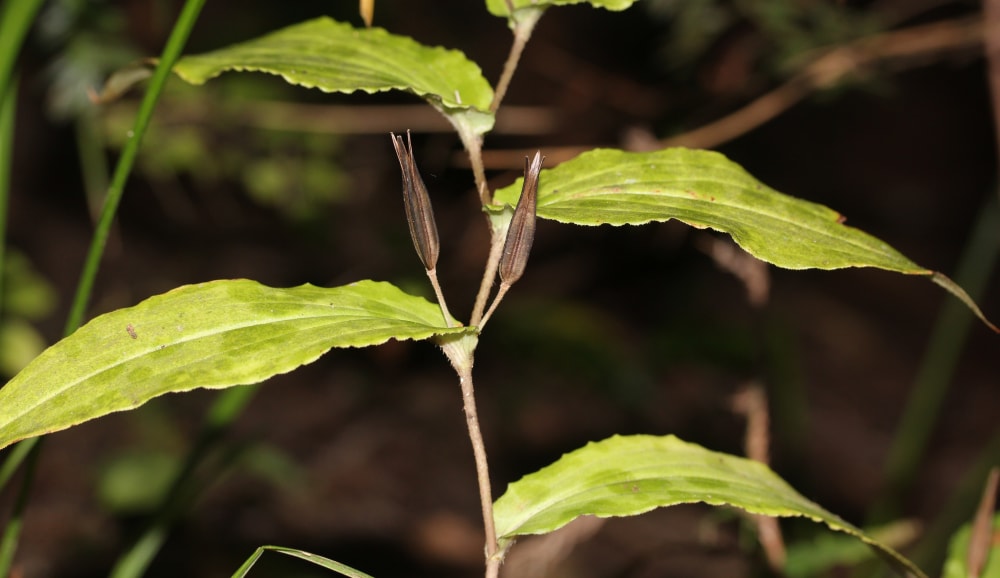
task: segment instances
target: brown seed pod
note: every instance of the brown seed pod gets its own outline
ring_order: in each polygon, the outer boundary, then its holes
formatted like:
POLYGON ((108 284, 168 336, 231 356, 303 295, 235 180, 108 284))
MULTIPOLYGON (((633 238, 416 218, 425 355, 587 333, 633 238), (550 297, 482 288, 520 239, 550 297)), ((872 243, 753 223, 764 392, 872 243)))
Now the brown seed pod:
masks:
POLYGON ((514 212, 507 234, 499 266, 499 273, 502 282, 509 286, 516 282, 524 272, 533 241, 535 231, 537 194, 539 173, 544 159, 539 150, 531 160, 525 159, 525 172, 521 195, 514 212))
POLYGON ((415 165, 409 131, 408 131, 405 145, 402 137, 391 133, 393 144, 402 170, 403 190, 407 219, 415 249, 425 268, 430 271, 436 267, 440 247, 436 223, 426 187, 415 165))

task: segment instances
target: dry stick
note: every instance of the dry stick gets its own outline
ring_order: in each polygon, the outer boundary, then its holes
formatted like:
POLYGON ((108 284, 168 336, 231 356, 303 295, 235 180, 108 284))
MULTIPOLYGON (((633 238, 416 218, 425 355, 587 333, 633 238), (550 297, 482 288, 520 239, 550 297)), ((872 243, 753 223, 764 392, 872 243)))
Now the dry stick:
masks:
MULTIPOLYGON (((992 519, 995 507, 997 488, 1000 481, 1000 469, 993 467, 990 471, 981 501, 974 520, 967 556, 967 567, 970 577, 975 578, 979 577, 987 559, 993 537, 992 519)), ((984 29, 991 32, 984 35, 984 53, 987 63, 987 69, 997 141, 1000 142, 1000 0, 985 0, 983 9, 984 29)))
MULTIPOLYGON (((208 105, 193 107, 189 104, 177 104, 165 103, 157 109, 157 116, 165 125, 209 125, 214 122, 220 125, 321 134, 383 135, 406 125, 413 133, 455 133, 455 128, 441 113, 424 104, 402 105, 338 105, 277 101, 251 101, 229 104, 224 108, 208 105)), ((559 112, 550 106, 506 105, 501 117, 497 119, 490 135, 508 135, 529 136, 550 134, 558 128, 559 112)), ((114 110, 125 116, 134 116, 139 105, 129 102, 114 104, 114 110)))
MULTIPOLYGON (((733 408, 736 412, 745 414, 747 421, 747 428, 745 436, 745 452, 750 459, 766 464, 769 464, 769 417, 766 394, 760 383, 753 382, 733 397, 733 408)), ((786 552, 780 527, 777 518, 755 514, 751 515, 758 532, 758 539, 765 553, 769 565, 776 573, 783 574, 786 558, 786 552)))
POLYGON ((967 568, 970 578, 979 578, 988 558, 994 536, 993 521, 997 489, 1000 482, 1000 468, 994 466, 990 472, 984 488, 982 497, 973 522, 967 555, 967 568))
POLYGON ((983 9, 984 23, 985 29, 992 32, 984 35, 984 51, 987 63, 987 71, 992 103, 992 108, 994 116, 994 125, 997 137, 997 142, 1000 142, 1000 32, 1000 0, 985 0, 983 9))
MULTIPOLYGON (((803 70, 785 83, 730 114, 696 129, 659 141, 657 147, 686 146, 694 148, 711 148, 745 134, 781 114, 799 102, 812 91, 828 87, 851 73, 857 73, 865 66, 891 61, 897 70, 916 67, 928 63, 928 58, 971 48, 983 43, 984 27, 982 19, 976 17, 907 28, 860 39, 832 49, 811 61, 803 70)), ((492 151, 484 155, 483 163, 490 168, 517 168, 531 149, 492 151)), ((571 146, 546 150, 546 155, 557 164, 593 148, 589 146, 571 146)))

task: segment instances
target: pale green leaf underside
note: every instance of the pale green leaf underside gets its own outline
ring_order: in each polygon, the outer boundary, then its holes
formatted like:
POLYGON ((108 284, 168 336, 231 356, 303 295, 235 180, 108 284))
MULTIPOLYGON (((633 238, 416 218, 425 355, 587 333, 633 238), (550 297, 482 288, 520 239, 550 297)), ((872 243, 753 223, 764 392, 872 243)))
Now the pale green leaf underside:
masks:
MULTIPOLYGON (((614 11, 620 11, 628 8, 637 0, 513 0, 512 3, 515 9, 543 9, 553 6, 557 6, 586 3, 596 7, 614 11)), ((510 16, 510 12, 507 0, 486 0, 487 7, 491 14, 502 17, 510 16)))
MULTIPOLYGON (((674 148, 646 153, 635 153, 599 148, 541 173, 537 207, 538 217, 578 225, 634 225, 676 219, 698 228, 709 228, 727 233, 744 249, 761 260, 789 269, 863 267, 875 267, 909 274, 932 275, 930 271, 917 265, 885 243, 859 230, 843 224, 841 214, 824 206, 782 194, 761 183, 739 166, 720 154, 710 151, 674 148)), ((496 204, 515 204, 522 185, 518 182, 495 193, 496 204)))
POLYGON ((856 528, 802 496, 762 463, 712 451, 671 436, 612 436, 567 454, 552 464, 511 484, 493 506, 497 534, 505 548, 516 536, 552 532, 582 515, 605 517, 637 515, 660 507, 699 502, 717 506, 728 505, 756 514, 783 517, 805 517, 856 537, 885 554, 890 561, 918 576, 925 576, 914 565, 889 547, 879 544, 856 528))
POLYGON ((188 83, 201 84, 227 71, 253 71, 279 75, 289 83, 328 92, 376 92, 394 90, 410 92, 426 99, 455 122, 469 123, 478 135, 486 132, 493 126, 493 114, 488 111, 494 92, 478 66, 459 51, 421 45, 408 37, 391 34, 381 28, 359 29, 324 16, 285 28, 255 39, 203 54, 183 57, 174 67, 174 72, 188 83))
POLYGON ((307 285, 287 289, 267 287, 251 280, 225 280, 181 287, 133 306, 100 316, 45 351, 0 390, 0 448, 24 438, 57 431, 112 412, 134 408, 163 393, 255 383, 313 361, 333 347, 358 347, 376 345, 391 339, 424 339, 437 335, 469 331, 462 328, 447 329, 439 307, 422 298, 411 296, 388 283, 362 281, 337 288, 323 288, 307 285))

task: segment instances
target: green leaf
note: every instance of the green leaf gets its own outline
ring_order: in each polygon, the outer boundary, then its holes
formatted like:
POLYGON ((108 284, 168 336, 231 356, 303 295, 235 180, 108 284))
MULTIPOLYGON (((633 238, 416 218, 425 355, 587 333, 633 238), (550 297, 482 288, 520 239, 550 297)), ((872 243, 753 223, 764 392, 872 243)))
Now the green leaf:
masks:
POLYGON ((188 83, 201 84, 227 71, 257 71, 281 76, 289 83, 328 92, 350 93, 358 90, 370 93, 400 89, 424 98, 457 126, 481 135, 493 128, 494 115, 489 111, 493 90, 477 65, 459 51, 421 45, 408 37, 391 34, 380 28, 357 29, 347 24, 322 17, 284 28, 253 40, 204 54, 184 57, 174 66, 174 72, 188 83))
MULTIPOLYGON (((949 544, 948 555, 943 568, 943 578, 966 578, 970 575, 968 566, 968 554, 972 523, 968 523, 961 527, 953 536, 949 544)), ((992 519, 993 536, 992 545, 985 565, 982 569, 981 578, 1000 578, 1000 543, 996 538, 1000 533, 1000 514, 995 514, 992 519)))
POLYGON ((259 547, 233 575, 233 578, 244 578, 252 567, 264 552, 269 550, 304 560, 350 578, 373 578, 367 574, 335 561, 301 550, 278 546, 269 545, 259 547))
POLYGON ((418 297, 407 295, 389 283, 362 281, 333 289, 307 285, 284 289, 267 287, 250 280, 225 280, 181 287, 133 306, 100 316, 44 352, 0 390, 0 448, 22 439, 57 431, 112 412, 133 409, 158 395, 200 388, 220 388, 255 383, 314 361, 332 347, 360 347, 380 344, 390 339, 426 339, 433 336, 471 331, 462 327, 448 329, 438 306, 418 297))
MULTIPOLYGON (((646 153, 634 153, 608 149, 590 151, 541 173, 537 204, 537 217, 580 225, 637 225, 676 219, 697 228, 709 228, 729 234, 739 246, 757 258, 783 268, 794 269, 816 268, 829 270, 848 267, 873 267, 906 274, 926 276, 959 298, 996 332, 972 300, 959 286, 943 275, 919 266, 884 242, 858 229, 846 225, 842 215, 825 206, 779 193, 758 181, 741 167, 720 154, 710 151, 672 148, 646 153)), ((519 181, 494 193, 494 203, 498 205, 515 205, 522 185, 519 181)), ((504 218, 496 205, 489 209, 494 220, 504 218)))
MULTIPOLYGON (((557 6, 586 3, 595 7, 615 11, 621 11, 630 7, 637 0, 511 0, 510 4, 514 5, 515 12, 522 9, 544 9, 551 6, 557 6)), ((510 17, 511 15, 508 4, 508 0, 486 0, 487 8, 491 14, 501 17, 510 17)))
POLYGON ((829 528, 852 535, 880 551, 896 566, 924 578, 924 574, 910 562, 892 549, 873 540, 858 529, 803 497, 763 464, 747 459, 711 451, 697 445, 684 442, 673 436, 612 436, 567 454, 552 464, 511 484, 504 495, 496 501, 493 513, 502 549, 508 547, 516 536, 552 532, 582 515, 605 517, 637 515, 659 507, 698 502, 736 507, 755 514, 784 517, 800 516, 826 524, 829 528))

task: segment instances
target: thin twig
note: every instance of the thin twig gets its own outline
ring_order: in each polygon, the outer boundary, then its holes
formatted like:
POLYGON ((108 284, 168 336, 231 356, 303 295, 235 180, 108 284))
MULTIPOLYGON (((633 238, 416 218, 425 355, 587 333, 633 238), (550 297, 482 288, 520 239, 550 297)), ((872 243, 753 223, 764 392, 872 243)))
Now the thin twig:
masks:
MULTIPOLYGON (((814 91, 830 87, 847 76, 863 72, 865 68, 878 64, 890 65, 896 71, 928 64, 929 59, 973 48, 984 42, 984 24, 982 18, 957 19, 882 33, 853 41, 816 54, 799 72, 782 85, 768 92, 728 115, 690 131, 661 140, 648 148, 665 148, 673 146, 685 146, 695 148, 712 148, 748 132, 782 114, 814 91)), ((520 167, 523 157, 531 154, 532 149, 488 151, 483 157, 484 165, 492 169, 511 169, 520 167)), ((547 155, 556 165, 594 147, 591 146, 570 146, 545 150, 547 155)))
POLYGON ((752 130, 773 119, 801 101, 813 91, 828 88, 849 75, 858 74, 866 67, 877 63, 894 61, 897 68, 913 67, 918 58, 969 48, 982 40, 982 21, 976 18, 967 20, 944 22, 889 32, 857 40, 824 52, 810 61, 803 69, 784 84, 760 97, 729 115, 691 131, 661 140, 659 147, 684 146, 699 148, 710 148, 733 139, 752 130))
MULTIPOLYGON (((454 126, 441 114, 425 104, 399 105, 338 105, 269 100, 227 103, 225 109, 207 102, 195 105, 164 102, 157 110, 157 122, 166 125, 184 125, 199 124, 231 127, 241 126, 267 130, 296 131, 321 134, 383 135, 404 126, 416 133, 440 133, 455 134, 454 126)), ((490 135, 518 135, 527 136, 552 134, 558 127, 560 115, 558 110, 548 106, 505 105, 502 115, 497 119, 490 135)), ((134 117, 139 105, 132 101, 123 101, 113 105, 114 115, 134 117)))
POLYGON ((983 9, 984 27, 992 33, 984 35, 984 52, 987 63, 987 70, 997 142, 1000 142, 1000 33, 1000 0, 985 0, 983 9))
MULTIPOLYGON (((745 414, 747 421, 747 428, 745 436, 745 452, 750 459, 766 464, 769 464, 769 417, 766 394, 760 383, 753 382, 740 391, 732 400, 734 412, 745 414)), ((759 541, 763 549, 769 565, 776 573, 783 573, 787 555, 780 527, 776 518, 755 514, 751 517, 757 529, 759 541)))
POLYGON ((499 304, 510 288, 509 284, 502 282, 494 299, 489 308, 479 323, 475 324, 482 330, 497 308, 499 304))
POLYGON ((486 578, 496 578, 503 555, 498 544, 493 513, 492 491, 485 445, 480 428, 472 376, 472 370, 474 363, 474 352, 479 339, 475 333, 458 336, 443 336, 438 342, 459 377, 468 432, 473 450, 484 525, 486 564, 486 578))
POLYGON ((436 297, 444 318, 447 327, 453 327, 452 316, 449 311, 441 288, 438 279, 435 268, 425 270, 435 292, 436 297))
POLYGON ((480 326, 489 296, 496 278, 499 262, 502 256, 506 232, 505 230, 501 231, 491 229, 491 248, 484 273, 471 317, 470 324, 474 326, 480 326))
POLYGON ((490 111, 496 113, 508 89, 523 52, 543 11, 539 10, 536 17, 517 20, 514 26, 512 45, 496 88, 493 100, 490 106, 490 111))
POLYGON ((998 484, 1000 484, 1000 468, 996 467, 991 469, 984 488, 982 497, 973 522, 967 554, 967 567, 969 578, 979 578, 988 558, 994 539, 993 521, 998 484))

